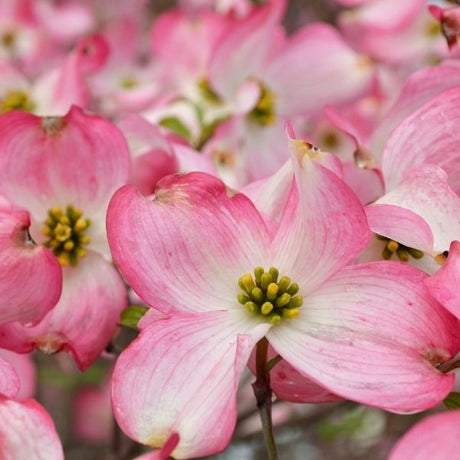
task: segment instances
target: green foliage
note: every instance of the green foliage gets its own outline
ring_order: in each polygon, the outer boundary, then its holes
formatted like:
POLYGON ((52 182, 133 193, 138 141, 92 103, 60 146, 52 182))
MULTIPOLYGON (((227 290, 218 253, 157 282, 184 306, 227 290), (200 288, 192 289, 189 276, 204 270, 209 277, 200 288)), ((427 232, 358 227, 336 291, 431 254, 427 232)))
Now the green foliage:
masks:
POLYGON ((148 310, 150 308, 140 305, 131 305, 122 312, 120 316, 120 324, 127 327, 137 329, 137 325, 140 320, 148 310))
POLYGON ((159 121, 159 125, 186 139, 189 142, 191 138, 191 134, 188 128, 179 118, 175 117, 166 117, 159 121))
POLYGON ((452 392, 445 398, 443 402, 445 406, 449 409, 460 409, 460 393, 456 392, 452 392))

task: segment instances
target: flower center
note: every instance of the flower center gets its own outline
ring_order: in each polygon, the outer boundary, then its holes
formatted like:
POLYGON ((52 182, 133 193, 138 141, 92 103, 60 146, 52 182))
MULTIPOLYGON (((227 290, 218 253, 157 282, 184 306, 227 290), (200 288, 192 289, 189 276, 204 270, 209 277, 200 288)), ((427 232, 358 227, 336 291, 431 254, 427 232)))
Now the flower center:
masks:
POLYGON ((204 78, 205 79, 201 79, 198 83, 198 89, 203 99, 209 103, 214 104, 220 104, 223 102, 219 95, 217 94, 211 86, 208 80, 204 78))
POLYGON ((12 48, 14 45, 16 41, 16 35, 14 31, 10 30, 7 30, 2 33, 0 37, 0 41, 3 47, 8 48, 12 48))
POLYGON ((382 257, 386 260, 390 260, 395 253, 400 261, 404 262, 408 262, 410 256, 416 259, 423 258, 424 252, 414 248, 408 247, 402 244, 381 235, 376 235, 378 239, 383 241, 386 243, 384 248, 382 252, 382 257))
POLYGON ((266 126, 272 124, 276 121, 275 108, 275 97, 273 93, 264 85, 260 83, 260 89, 261 91, 259 99, 256 106, 254 108, 248 115, 249 119, 259 124, 259 125, 266 126))
POLYGON ((56 206, 48 211, 48 216, 42 233, 50 239, 43 244, 47 247, 51 249, 58 259, 62 266, 70 265, 75 266, 79 258, 85 256, 87 252, 82 248, 91 241, 85 233, 90 225, 90 219, 86 219, 82 218, 82 211, 69 205, 64 212, 60 206, 56 206))
POLYGON ((298 283, 291 283, 291 279, 286 276, 279 277, 279 270, 273 266, 266 272, 263 267, 256 267, 254 270, 254 276, 249 273, 243 275, 238 279, 238 284, 243 292, 239 293, 237 297, 239 303, 243 305, 251 313, 262 316, 268 320, 271 324, 278 324, 282 319, 291 319, 296 318, 299 314, 299 308, 303 303, 303 298, 298 294, 299 288, 298 283))
POLYGON ((0 112, 5 113, 14 110, 21 110, 30 112, 34 110, 35 104, 31 101, 27 92, 20 90, 14 91, 8 91, 5 96, 0 102, 0 112))

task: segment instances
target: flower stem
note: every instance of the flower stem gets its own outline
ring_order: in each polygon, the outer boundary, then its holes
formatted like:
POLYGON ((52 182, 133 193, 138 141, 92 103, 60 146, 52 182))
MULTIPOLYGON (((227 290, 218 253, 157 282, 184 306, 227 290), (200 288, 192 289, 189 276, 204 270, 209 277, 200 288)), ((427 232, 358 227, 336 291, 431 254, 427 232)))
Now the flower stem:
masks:
POLYGON ((256 380, 252 385, 256 399, 260 417, 261 418, 264 440, 266 447, 268 460, 277 460, 278 456, 277 449, 274 437, 271 409, 272 409, 272 391, 270 385, 270 370, 267 365, 267 359, 268 341, 264 338, 257 343, 256 350, 256 380))
POLYGON ((438 366, 438 370, 443 373, 446 373, 457 368, 460 368, 460 360, 457 361, 444 363, 438 366))

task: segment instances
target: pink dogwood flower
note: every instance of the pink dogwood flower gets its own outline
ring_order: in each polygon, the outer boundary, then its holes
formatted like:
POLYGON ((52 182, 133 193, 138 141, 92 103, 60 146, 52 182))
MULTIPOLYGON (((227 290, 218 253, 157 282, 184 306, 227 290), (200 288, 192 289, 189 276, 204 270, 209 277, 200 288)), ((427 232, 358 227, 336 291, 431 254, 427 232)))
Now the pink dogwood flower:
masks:
POLYGON ((140 336, 119 356, 113 376, 112 397, 114 413, 122 429, 132 438, 151 447, 161 447, 175 431, 180 441, 172 453, 177 459, 204 456, 223 450, 231 438, 236 418, 236 394, 238 379, 255 344, 265 336, 277 353, 303 375, 337 395, 397 412, 419 411, 437 404, 452 388, 454 376, 442 374, 434 367, 455 355, 460 346, 456 319, 428 296, 422 282, 426 275, 413 267, 387 261, 361 265, 346 266, 368 242, 370 235, 363 208, 351 190, 333 171, 321 164, 334 165, 307 144, 296 140, 293 150, 294 177, 289 196, 279 222, 262 215, 245 195, 231 193, 218 179, 203 173, 165 177, 157 186, 154 200, 145 198, 132 186, 122 187, 115 195, 109 207, 107 219, 109 244, 115 261, 129 283, 142 299, 167 317, 160 318, 155 311, 143 317, 140 336))
POLYGON ((122 134, 116 127, 101 117, 87 114, 74 106, 65 117, 40 117, 24 112, 10 112, 0 117, 0 191, 16 205, 26 207, 30 211, 32 224, 30 230, 32 240, 49 248, 54 254, 54 262, 62 265, 63 283, 62 294, 55 308, 33 327, 25 327, 17 321, 0 326, 0 346, 22 353, 38 349, 50 353, 66 350, 70 351, 80 368, 84 369, 99 356, 115 332, 119 315, 127 303, 126 289, 116 269, 112 266, 105 231, 105 213, 110 198, 114 191, 128 180, 130 163, 128 147, 122 134))

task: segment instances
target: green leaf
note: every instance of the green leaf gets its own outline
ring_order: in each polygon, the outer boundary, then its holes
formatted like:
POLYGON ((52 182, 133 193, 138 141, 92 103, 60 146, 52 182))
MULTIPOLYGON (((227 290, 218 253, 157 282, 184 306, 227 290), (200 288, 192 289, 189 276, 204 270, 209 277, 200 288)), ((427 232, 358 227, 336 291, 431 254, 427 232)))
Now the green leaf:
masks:
POLYGON ((191 134, 188 128, 179 118, 175 117, 166 117, 161 119, 158 124, 163 127, 175 133, 189 141, 191 138, 191 134))
POLYGON ((445 406, 449 409, 460 409, 460 393, 456 392, 452 392, 445 398, 443 402, 445 406))
POLYGON ((128 307, 121 313, 120 320, 121 325, 132 328, 137 328, 137 325, 140 320, 148 310, 149 308, 144 306, 138 305, 132 305, 128 307))

